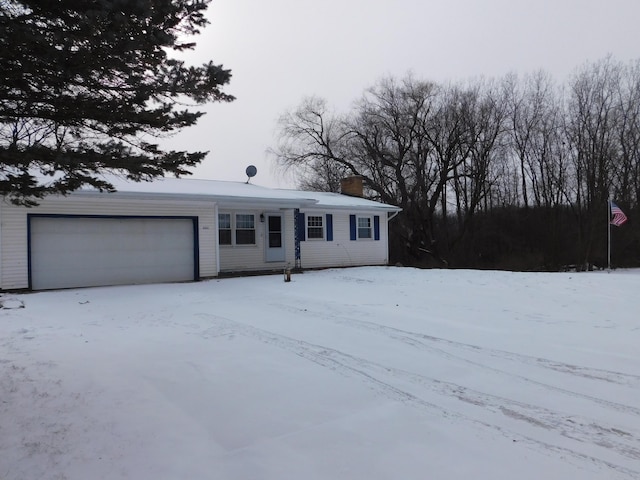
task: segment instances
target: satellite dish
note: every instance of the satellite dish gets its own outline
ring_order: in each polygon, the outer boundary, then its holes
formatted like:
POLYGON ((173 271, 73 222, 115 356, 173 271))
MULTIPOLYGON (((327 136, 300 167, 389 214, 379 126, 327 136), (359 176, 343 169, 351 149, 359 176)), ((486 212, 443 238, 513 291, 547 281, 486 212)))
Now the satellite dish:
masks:
POLYGON ((253 165, 249 165, 246 169, 246 174, 248 177, 247 183, 249 183, 249 180, 257 174, 257 170, 255 166, 253 165))

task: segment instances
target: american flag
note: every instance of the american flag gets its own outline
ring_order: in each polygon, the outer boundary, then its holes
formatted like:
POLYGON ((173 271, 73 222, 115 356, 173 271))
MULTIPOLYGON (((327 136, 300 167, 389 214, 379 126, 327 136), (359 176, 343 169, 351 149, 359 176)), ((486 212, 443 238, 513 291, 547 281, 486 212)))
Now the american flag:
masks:
POLYGON ((614 202, 610 202, 611 214, 614 217, 610 221, 610 223, 616 226, 620 226, 627 221, 627 216, 623 212, 614 202))

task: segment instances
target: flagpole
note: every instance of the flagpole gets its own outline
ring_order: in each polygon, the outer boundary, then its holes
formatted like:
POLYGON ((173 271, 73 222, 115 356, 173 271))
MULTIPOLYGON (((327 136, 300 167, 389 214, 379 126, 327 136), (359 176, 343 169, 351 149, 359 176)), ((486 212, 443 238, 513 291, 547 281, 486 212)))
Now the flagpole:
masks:
POLYGON ((608 272, 610 272, 611 266, 611 219, 610 221, 611 216, 610 212, 611 206, 611 202, 609 198, 607 201, 607 215, 608 235, 607 248, 608 268, 608 272))

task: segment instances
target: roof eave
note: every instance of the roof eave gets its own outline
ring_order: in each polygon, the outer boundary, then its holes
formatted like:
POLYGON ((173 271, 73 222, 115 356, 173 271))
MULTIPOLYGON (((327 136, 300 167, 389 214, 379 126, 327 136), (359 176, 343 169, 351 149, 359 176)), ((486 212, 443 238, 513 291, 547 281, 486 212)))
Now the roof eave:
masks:
POLYGON ((265 197, 242 197, 226 195, 183 193, 157 192, 128 192, 124 191, 106 192, 102 192, 86 190, 80 190, 72 193, 72 195, 97 196, 108 198, 151 199, 162 200, 174 200, 178 199, 188 201, 210 201, 218 203, 224 203, 242 206, 266 206, 274 208, 302 208, 312 206, 317 204, 317 200, 313 199, 288 199, 265 197))
POLYGON ((319 210, 364 210, 375 211, 394 212, 398 212, 402 211, 402 208, 396 206, 383 204, 375 205, 335 205, 315 204, 306 208, 309 208, 319 210))

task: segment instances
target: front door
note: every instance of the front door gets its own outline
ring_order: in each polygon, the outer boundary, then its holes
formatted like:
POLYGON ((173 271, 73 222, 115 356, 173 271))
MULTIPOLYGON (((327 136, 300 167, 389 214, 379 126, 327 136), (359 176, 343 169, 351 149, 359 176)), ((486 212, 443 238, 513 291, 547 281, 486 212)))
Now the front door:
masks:
POLYGON ((283 232, 284 226, 284 221, 283 214, 279 213, 275 214, 266 214, 266 259, 265 257, 266 262, 283 262, 285 259, 285 249, 283 232))

